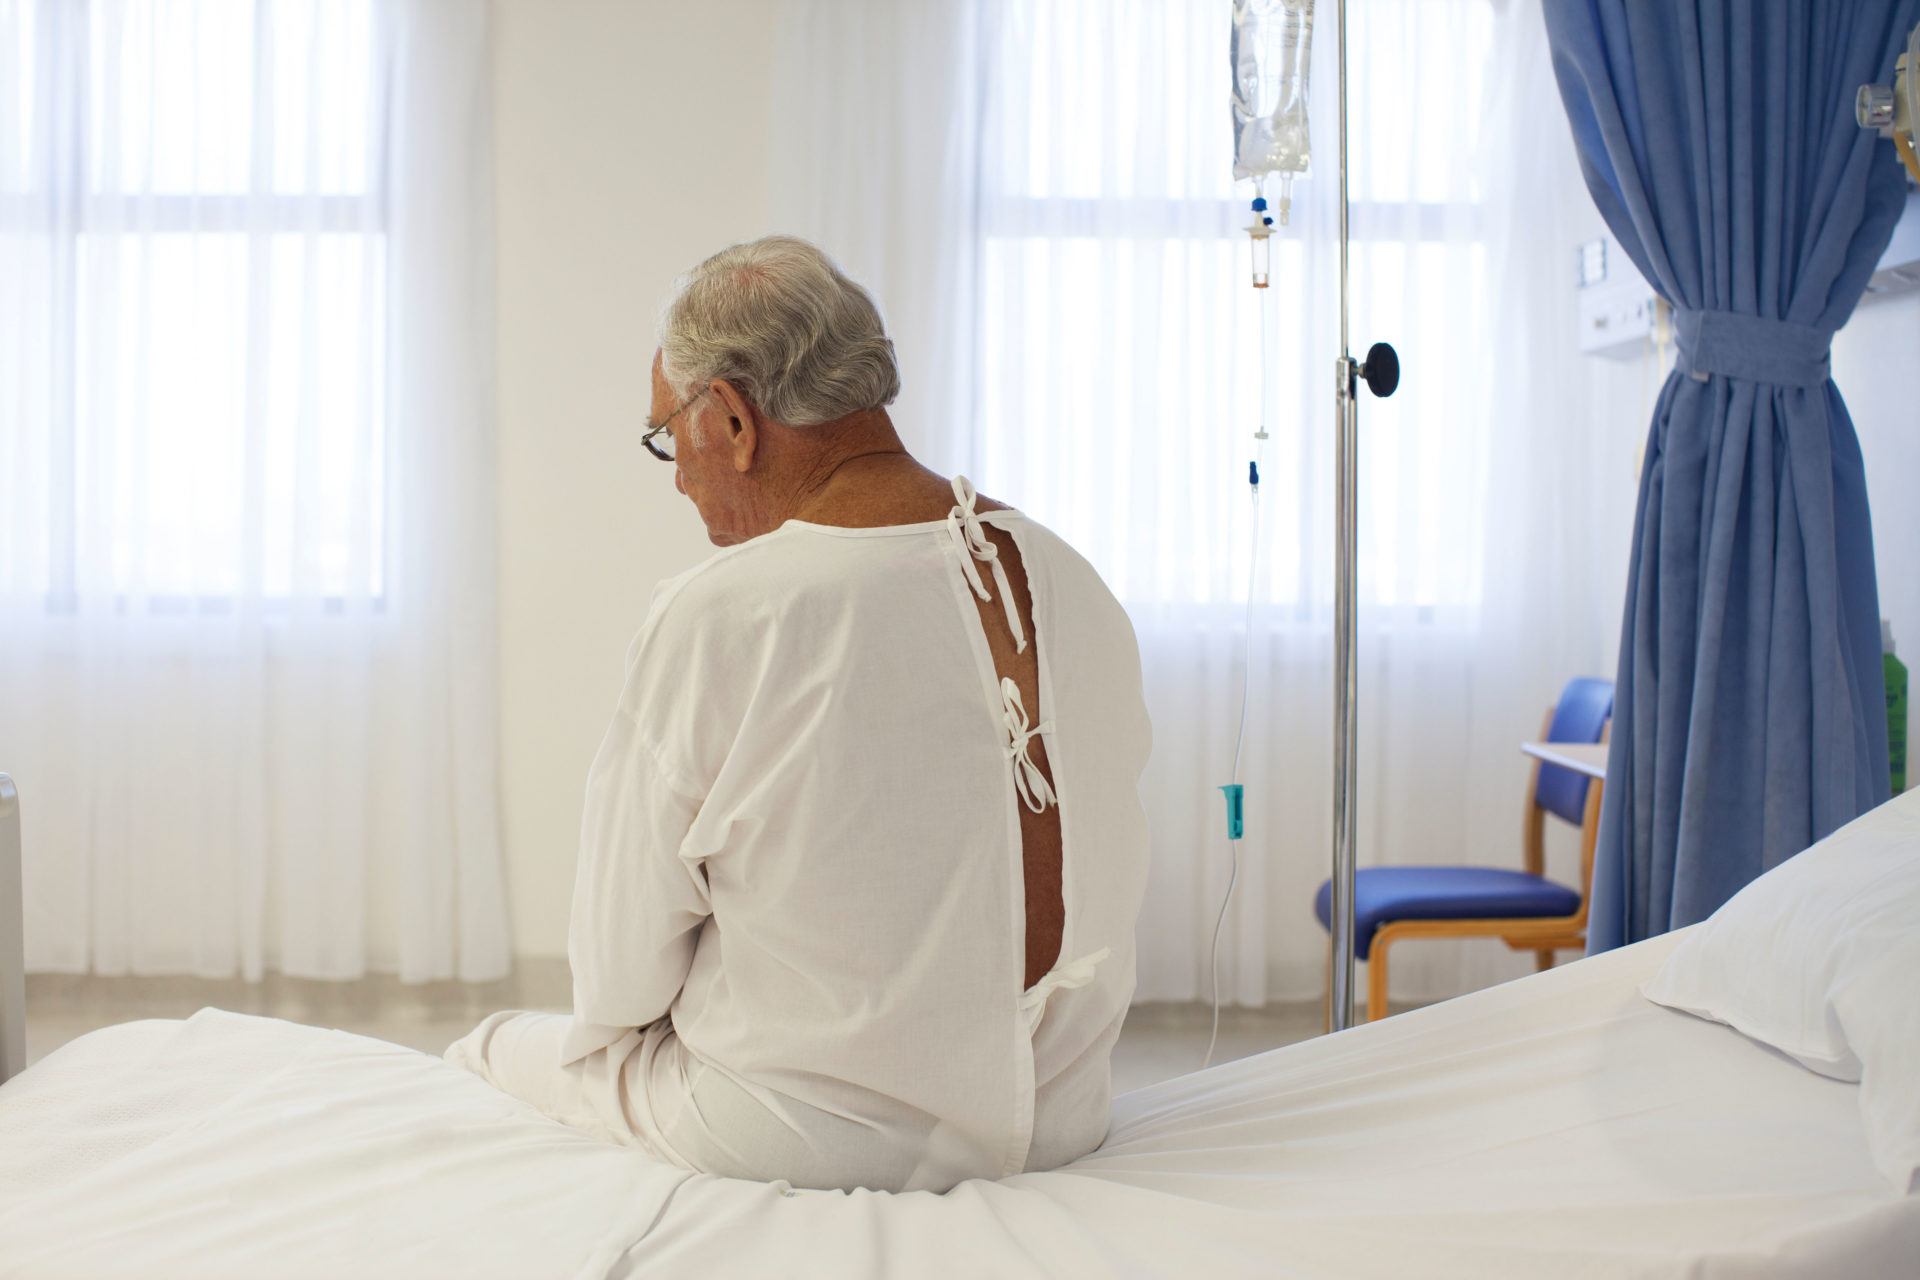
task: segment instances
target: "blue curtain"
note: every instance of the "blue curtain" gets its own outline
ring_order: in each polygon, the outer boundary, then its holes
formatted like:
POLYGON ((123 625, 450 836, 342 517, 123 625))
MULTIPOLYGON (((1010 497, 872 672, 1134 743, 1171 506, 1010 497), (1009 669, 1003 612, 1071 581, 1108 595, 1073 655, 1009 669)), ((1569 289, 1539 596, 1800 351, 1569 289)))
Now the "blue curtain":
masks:
POLYGON ((1614 236, 1674 312, 1678 359, 1654 410, 1641 478, 1622 632, 1613 732, 1590 906, 1589 954, 1702 920, 1747 882, 1889 796, 1877 591, 1864 466, 1850 417, 1828 370, 1828 344, 1859 298, 1903 206, 1904 176, 1891 144, 1856 126, 1852 109, 1858 85, 1888 79, 1920 0, 1547 0, 1546 16, 1556 75, 1590 191, 1614 236))

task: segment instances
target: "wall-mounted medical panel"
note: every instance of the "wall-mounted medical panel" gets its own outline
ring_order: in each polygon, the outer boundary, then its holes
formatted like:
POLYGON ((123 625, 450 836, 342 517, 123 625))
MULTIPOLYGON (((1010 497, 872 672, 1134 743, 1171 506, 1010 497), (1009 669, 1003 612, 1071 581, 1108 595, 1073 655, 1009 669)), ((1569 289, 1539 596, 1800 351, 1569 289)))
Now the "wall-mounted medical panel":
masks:
POLYGON ((1578 253, 1578 342, 1581 353, 1622 360, 1639 358, 1651 351, 1658 321, 1658 298, 1611 235, 1582 243, 1578 253))

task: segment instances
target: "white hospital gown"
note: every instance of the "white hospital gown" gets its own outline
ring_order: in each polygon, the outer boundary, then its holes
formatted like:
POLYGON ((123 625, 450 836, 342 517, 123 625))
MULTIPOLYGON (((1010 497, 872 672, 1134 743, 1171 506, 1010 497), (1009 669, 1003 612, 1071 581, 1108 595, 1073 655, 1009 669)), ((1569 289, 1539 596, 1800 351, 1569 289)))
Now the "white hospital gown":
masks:
POLYGON ((570 934, 574 1015, 494 1014, 447 1055, 558 1119, 696 1170, 817 1187, 943 1190, 964 1179, 1052 1168, 1099 1146, 1109 1127, 1109 1055, 1135 987, 1133 934, 1147 874, 1148 834, 1136 787, 1150 747, 1137 648, 1127 616, 1091 567, 1055 535, 1014 510, 974 514, 970 486, 946 522, 849 529, 791 521, 661 585, 628 655, 626 687, 590 775, 570 934), (997 675, 973 595, 976 580, 1007 596, 979 521, 1012 534, 1030 582, 1041 705, 1035 711, 1060 809, 1065 926, 1057 965, 1026 992, 1019 721, 997 675))

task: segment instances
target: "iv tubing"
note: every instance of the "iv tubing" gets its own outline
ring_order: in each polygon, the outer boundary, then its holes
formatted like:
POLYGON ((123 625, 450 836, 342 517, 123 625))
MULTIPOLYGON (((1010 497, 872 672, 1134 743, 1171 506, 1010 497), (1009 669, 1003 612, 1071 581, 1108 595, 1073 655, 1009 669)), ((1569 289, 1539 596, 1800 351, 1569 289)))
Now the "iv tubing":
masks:
MULTIPOLYGON (((1260 513, 1258 485, 1252 485, 1252 511, 1253 541, 1250 559, 1244 653, 1242 698, 1231 780, 1238 784, 1252 673, 1254 594, 1257 577, 1260 513)), ((1220 1008, 1218 977, 1218 948, 1223 925, 1237 879, 1238 855, 1238 839, 1228 838, 1231 861, 1229 881, 1216 922, 1211 945, 1211 982, 1212 1028, 1201 1070, 1208 1069, 1217 1042, 1220 1008)))
MULTIPOLYGON (((1253 642, 1254 603, 1258 572, 1260 518, 1258 464, 1264 457, 1269 390, 1270 364, 1267 359, 1269 294, 1258 297, 1260 319, 1259 362, 1262 374, 1256 456, 1249 474, 1252 504, 1250 558, 1244 638, 1242 698, 1230 781, 1238 785, 1251 687, 1253 642)), ((1230 856, 1230 876, 1213 933, 1210 951, 1210 976, 1212 1027, 1201 1070, 1209 1068, 1217 1042, 1220 1007, 1218 979, 1218 947, 1224 921, 1237 880, 1238 839, 1230 835, 1228 841, 1230 856)))

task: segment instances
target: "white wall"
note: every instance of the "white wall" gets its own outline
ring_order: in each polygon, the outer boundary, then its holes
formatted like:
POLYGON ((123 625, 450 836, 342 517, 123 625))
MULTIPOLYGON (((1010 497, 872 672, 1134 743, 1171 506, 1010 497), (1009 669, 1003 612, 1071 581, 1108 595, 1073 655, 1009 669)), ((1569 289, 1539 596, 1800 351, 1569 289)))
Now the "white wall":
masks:
MULTIPOLYGON (((1911 670, 1920 667, 1920 293, 1863 301, 1832 346, 1832 372, 1853 417, 1866 465, 1882 616, 1891 621, 1901 658, 1911 670)), ((1910 753, 1909 778, 1914 770, 1910 753)))
POLYGON ((774 0, 708 6, 657 0, 495 0, 494 48, 498 298, 500 717, 505 855, 513 950, 520 957, 562 957, 585 777, 619 689, 625 647, 642 619, 654 581, 692 565, 710 550, 691 505, 672 488, 670 468, 646 456, 637 439, 648 410, 653 318, 673 276, 724 245, 763 233, 774 0))

